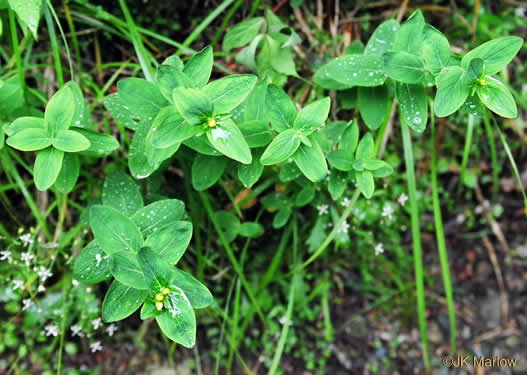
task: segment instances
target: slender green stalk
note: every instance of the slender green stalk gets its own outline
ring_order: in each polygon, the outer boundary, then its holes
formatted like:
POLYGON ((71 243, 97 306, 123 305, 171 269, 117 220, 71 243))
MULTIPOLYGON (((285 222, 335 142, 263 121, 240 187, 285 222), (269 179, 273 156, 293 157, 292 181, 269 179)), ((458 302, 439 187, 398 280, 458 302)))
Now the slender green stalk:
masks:
POLYGON ((51 44, 54 58, 56 74, 58 82, 59 87, 62 87, 64 84, 64 80, 63 69, 61 60, 60 51, 51 13, 49 7, 50 7, 47 3, 44 7, 44 15, 48 29, 51 44))
POLYGON ((356 188, 351 199, 350 205, 346 208, 330 233, 319 247, 308 260, 305 261, 299 268, 305 268, 320 256, 325 251, 328 246, 333 240, 338 233, 339 229, 351 214, 353 208, 357 200, 360 195, 360 190, 356 188))
MULTIPOLYGON (((289 329, 289 323, 291 320, 294 305, 296 286, 301 272, 300 270, 294 273, 290 286, 288 305, 280 337, 277 348, 273 357, 271 365, 268 374, 270 375, 274 375, 277 371, 287 338, 289 329)), ((298 231, 296 217, 294 214, 293 219, 293 261, 295 264, 298 250, 298 231)))
POLYGON ((236 258, 232 249, 229 243, 226 239, 223 231, 213 211, 209 200, 205 192, 199 192, 200 197, 210 219, 211 220, 216 231, 217 232, 230 260, 248 295, 263 323, 267 326, 267 320, 261 309, 259 302, 256 298, 252 288, 245 277, 243 270, 240 265, 236 258))
POLYGON ((471 114, 469 114, 468 123, 464 148, 462 162, 460 170, 459 181, 457 192, 458 197, 461 192, 464 181, 464 176, 470 153, 471 144, 472 142, 472 138, 474 127, 474 123, 475 117, 471 114))
POLYGON ((8 11, 10 28, 11 35, 11 39, 13 47, 14 55, 16 59, 17 70, 19 78, 19 82, 24 94, 26 90, 24 66, 22 62, 20 49, 14 13, 9 7, 8 11))
POLYGON ((496 201, 499 190, 499 175, 501 168, 499 164, 498 165, 496 146, 494 137, 494 133, 487 114, 484 118, 484 123, 490 147, 493 179, 493 183, 492 196, 493 201, 496 201))
POLYGON ((408 193, 410 206, 412 235, 413 241, 413 253, 416 284, 417 300, 417 310, 423 355, 424 364, 427 371, 430 369, 430 362, 427 335, 426 306, 424 290, 424 278, 419 220, 420 221, 418 204, 414 160, 411 137, 409 128, 403 115, 400 116, 405 162, 407 175, 408 193))
POLYGON ((74 73, 71 55, 68 43, 65 35, 59 20, 55 11, 50 1, 51 0, 47 0, 47 7, 49 11, 53 17, 61 35, 64 45, 68 61, 71 79, 73 79, 75 73, 74 73))
POLYGON ((150 62, 150 57, 145 48, 144 47, 142 40, 138 33, 137 28, 130 13, 125 0, 118 0, 126 20, 133 45, 144 75, 148 81, 153 81, 152 68, 150 62))
POLYGON ((231 8, 222 22, 215 35, 212 42, 211 41, 211 46, 213 47, 217 44, 223 33, 225 29, 236 12, 238 8, 242 5, 243 1, 244 0, 238 0, 235 5, 231 8))
POLYGON ((523 184, 522 180, 510 149, 506 140, 503 134, 497 126, 496 127, 497 131, 511 165, 515 179, 521 191, 524 200, 525 214, 527 217, 527 196, 523 184))
MULTIPOLYGON (((182 47, 186 47, 190 46, 192 42, 196 40, 205 28, 213 21, 230 5, 231 5, 234 0, 224 0, 221 4, 204 19, 192 32, 185 40, 182 44, 182 47)), ((179 57, 182 54, 183 50, 181 47, 176 53, 179 57)))
POLYGON ((64 13, 70 30, 73 46, 75 53, 79 80, 82 84, 82 74, 83 70, 81 54, 75 27, 74 23, 71 16, 68 3, 64 0, 63 3, 64 13))
POLYGON ((431 131, 430 149, 431 151, 431 170, 432 184, 433 204, 434 218, 436 237, 440 261, 447 305, 450 327, 450 336, 451 342, 450 353, 456 353, 456 334, 457 336, 455 309, 449 265, 443 226, 443 222, 440 205, 438 186, 437 161, 435 146, 435 118, 433 114, 433 103, 431 102, 430 106, 431 108, 430 115, 431 131))

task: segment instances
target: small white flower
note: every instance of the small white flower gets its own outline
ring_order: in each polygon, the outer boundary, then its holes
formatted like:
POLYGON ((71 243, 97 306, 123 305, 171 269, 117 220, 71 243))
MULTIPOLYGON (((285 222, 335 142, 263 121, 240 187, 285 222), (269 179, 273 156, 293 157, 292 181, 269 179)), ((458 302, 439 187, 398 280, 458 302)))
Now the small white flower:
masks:
POLYGON ((30 237, 32 237, 30 233, 27 233, 23 235, 18 238, 24 243, 22 244, 26 247, 31 244, 33 243, 33 239, 30 237))
POLYGON ((97 318, 97 319, 92 320, 91 325, 92 323, 93 328, 96 330, 100 327, 102 326, 102 322, 101 318, 97 318))
POLYGON ((384 253, 383 243, 382 245, 382 243, 378 243, 375 247, 375 254, 376 256, 382 253, 384 253))
POLYGON ((13 285, 14 283, 13 290, 14 291, 18 289, 21 289, 21 291, 24 287, 24 281, 22 280, 13 280, 13 285))
POLYGON ((71 327, 72 335, 72 336, 76 336, 83 337, 82 327, 79 325, 75 325, 71 327))
POLYGON ((329 206, 325 204, 323 205, 319 205, 316 207, 318 211, 318 215, 320 216, 326 214, 328 214, 328 210, 329 206))
POLYGON ((50 277, 53 275, 50 271, 51 270, 47 269, 43 266, 41 266, 40 269, 37 274, 40 278, 42 282, 44 282, 50 277))
POLYGON ((407 200, 408 200, 408 196, 404 193, 403 193, 399 196, 398 201, 398 203, 402 206, 404 206, 407 200))
POLYGON ((25 252, 21 254, 21 260, 29 267, 31 261, 34 257, 34 255, 29 252, 25 252))
POLYGON ((391 205, 387 205, 383 207, 383 211, 381 215, 382 217, 386 217, 390 220, 392 220, 393 216, 394 210, 391 205))
POLYGON ((347 233, 350 227, 350 226, 345 220, 339 228, 337 233, 347 233))
POLYGON ((98 253, 95 255, 96 261, 97 262, 95 267, 98 267, 100 264, 102 260, 102 258, 101 254, 98 253))
POLYGON ((465 222, 466 218, 466 217, 463 213, 459 213, 456 217, 456 220, 457 224, 461 224, 465 222))
POLYGON ((292 326, 293 322, 286 317, 288 316, 284 316, 279 319, 279 323, 282 325, 285 325, 286 323, 290 326, 292 326))
POLYGON ((52 248, 57 248, 58 246, 58 244, 56 243, 46 243, 42 245, 43 248, 54 249, 52 248))
POLYGON ((517 7, 515 10, 515 15, 519 17, 525 17, 526 12, 526 8, 522 7, 517 7))
POLYGON ((90 348, 92 353, 99 351, 102 351, 103 348, 100 341, 97 341, 90 344, 90 348))
POLYGON ((346 196, 346 199, 345 197, 341 203, 342 206, 345 207, 349 207, 351 203, 351 199, 350 201, 346 196))
POLYGON ((30 308, 32 304, 32 303, 31 299, 25 299, 23 300, 22 301, 23 306, 22 310, 24 311, 30 308))
POLYGON ((113 336, 113 335, 118 329, 117 325, 116 325, 112 323, 106 328, 106 332, 107 332, 109 336, 113 336))
POLYGON ((37 290, 37 293, 42 293, 40 292, 44 293, 46 291, 46 287, 45 289, 44 285, 41 284, 41 286, 40 284, 37 290))
POLYGON ((56 337, 58 334, 58 326, 56 325, 49 325, 44 327, 45 329, 45 336, 52 336, 56 337))
POLYGON ((11 256, 11 252, 9 251, 1 251, 0 254, 0 261, 6 260, 11 261, 12 257, 11 256))
POLYGON ((72 285, 75 287, 79 285, 79 282, 75 279, 72 280, 72 285))

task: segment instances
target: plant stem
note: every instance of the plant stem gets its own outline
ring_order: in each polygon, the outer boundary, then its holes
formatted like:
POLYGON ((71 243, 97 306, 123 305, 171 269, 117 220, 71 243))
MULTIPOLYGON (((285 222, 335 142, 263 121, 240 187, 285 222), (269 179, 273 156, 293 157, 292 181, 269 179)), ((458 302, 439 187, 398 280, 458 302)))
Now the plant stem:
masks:
POLYGON ((44 7, 44 15, 48 29, 51 44, 54 58, 56 74, 59 88, 64 85, 64 81, 63 70, 58 42, 56 35, 54 26, 53 21, 50 10, 50 6, 47 2, 44 7))
POLYGON ((411 137, 409 128, 403 115, 400 116, 405 162, 407 175, 408 193, 410 205, 412 235, 413 241, 413 253, 416 283, 417 301, 417 310, 425 370, 429 371, 430 367, 429 353, 427 336, 426 305, 424 291, 424 278, 420 232, 416 182, 414 160, 411 137))
POLYGON ((430 147, 431 153, 431 168, 433 203, 434 218, 436 237, 440 261, 447 305, 450 327, 450 338, 451 340, 450 349, 451 354, 456 352, 456 334, 457 336, 455 309, 449 265, 443 226, 442 214, 441 213, 438 186, 437 161, 435 146, 435 118, 433 114, 433 105, 432 101, 430 105, 431 109, 430 111, 431 135, 430 147))
POLYGON ((230 260, 248 295, 262 321, 265 326, 267 326, 267 320, 261 309, 259 304, 250 285, 244 275, 243 270, 240 265, 235 256, 233 251, 225 237, 223 231, 220 226, 218 221, 213 211, 209 200, 205 192, 199 192, 200 197, 209 217, 213 224, 217 232, 230 260))
POLYGON ((499 190, 499 174, 501 169, 499 163, 498 165, 496 146, 494 137, 494 133, 488 117, 488 112, 484 118, 484 123, 490 147, 493 179, 492 200, 496 201, 499 190))
POLYGON ((461 164, 457 194, 459 196, 461 192, 464 181, 464 176, 470 152, 471 145, 474 126, 474 116, 471 114, 469 114, 467 131, 466 133, 466 137, 463 154, 462 164, 461 164))
POLYGON ((10 28, 12 44, 13 44, 13 49, 16 60, 17 70, 22 91, 25 95, 26 88, 25 79, 25 73, 23 63, 21 57, 20 49, 14 13, 9 7, 8 11, 10 28))
POLYGON ((212 42, 211 41, 211 46, 214 47, 218 42, 225 29, 234 15, 238 8, 242 5, 243 1, 244 0, 238 0, 236 4, 231 8, 222 22, 215 35, 212 42))
POLYGON ((360 190, 356 189, 353 194, 350 204, 344 211, 332 230, 318 249, 314 252, 312 256, 299 267, 301 268, 305 268, 321 255, 325 251, 327 247, 333 240, 337 234, 341 226, 344 222, 350 215, 355 204, 360 195, 360 190))

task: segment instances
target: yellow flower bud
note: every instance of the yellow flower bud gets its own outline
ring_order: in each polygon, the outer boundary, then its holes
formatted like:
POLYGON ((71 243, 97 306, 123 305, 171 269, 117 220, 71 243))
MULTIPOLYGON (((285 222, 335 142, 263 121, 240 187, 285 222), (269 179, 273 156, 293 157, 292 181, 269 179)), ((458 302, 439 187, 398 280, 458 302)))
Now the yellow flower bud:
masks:
POLYGON ((164 297, 163 295, 158 293, 157 295, 156 293, 155 299, 158 301, 163 301, 164 297))
POLYGON ((211 129, 212 128, 216 126, 216 120, 213 118, 208 121, 208 125, 211 129))
POLYGON ((156 302, 156 304, 155 305, 157 310, 160 311, 162 310, 164 305, 163 304, 162 302, 156 302))
POLYGON ((169 288, 166 288, 162 289, 161 293, 166 296, 167 295, 170 293, 170 289, 169 288))

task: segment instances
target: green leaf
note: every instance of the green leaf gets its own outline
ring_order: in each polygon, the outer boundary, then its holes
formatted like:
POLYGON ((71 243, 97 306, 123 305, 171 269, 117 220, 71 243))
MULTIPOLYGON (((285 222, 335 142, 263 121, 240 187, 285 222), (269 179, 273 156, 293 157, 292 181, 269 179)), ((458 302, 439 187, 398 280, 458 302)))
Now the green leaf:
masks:
POLYGON ((169 103, 162 94, 159 88, 154 83, 138 78, 126 78, 120 80, 117 84, 119 98, 125 107, 125 109, 129 109, 132 113, 139 117, 141 121, 151 122, 162 108, 168 105, 169 103))
POLYGON ((42 0, 8 0, 10 8, 15 11, 21 22, 27 26, 33 35, 36 41, 38 38, 37 31, 41 13, 41 8, 42 0))
POLYGON ((268 146, 262 155, 260 162, 264 165, 271 165, 280 163, 286 160, 290 157, 296 152, 299 147, 301 142, 299 137, 296 134, 298 130, 292 129, 287 129, 279 134, 268 146))
POLYGON ((194 312, 190 303, 184 292, 177 289, 170 293, 163 302, 166 306, 163 310, 156 315, 156 320, 162 332, 170 339, 178 343, 187 348, 191 348, 195 345, 196 335, 196 322, 194 312))
POLYGON ((283 227, 288 221, 292 213, 291 209, 288 207, 282 207, 275 215, 273 218, 272 226, 274 229, 278 229, 283 227))
POLYGON ((203 93, 196 89, 179 87, 173 90, 173 96, 174 102, 178 111, 187 122, 193 125, 198 125, 206 122, 213 114, 214 106, 211 100, 203 93))
POLYGON ((13 135, 9 137, 6 142, 9 146, 22 151, 35 151, 43 149, 51 145, 51 141, 46 130, 39 128, 27 128, 17 132, 13 135))
POLYGON ((393 46, 393 51, 401 51, 419 55, 422 47, 423 39, 423 32, 425 24, 424 18, 422 12, 418 9, 402 24, 396 35, 393 46))
POLYGON ((182 219, 185 212, 184 203, 177 199, 166 199, 151 203, 136 212, 131 219, 137 226, 144 237, 148 238, 153 234, 160 231, 178 221, 182 219))
POLYGON ((245 47, 236 55, 235 60, 238 63, 244 66, 253 71, 257 70, 255 55, 256 57, 256 52, 261 40, 266 36, 263 34, 259 34, 253 39, 249 45, 245 47))
POLYGON ((195 136, 184 141, 183 144, 199 153, 210 156, 221 156, 222 154, 214 148, 210 142, 205 134, 195 136))
POLYGON ((358 160, 362 160, 373 159, 375 151, 374 146, 374 141, 372 136, 371 133, 366 133, 362 138, 358 145, 356 152, 355 157, 358 160))
POLYGON ((323 125, 328 116, 331 103, 329 96, 316 101, 311 103, 300 110, 297 114, 293 124, 295 129, 299 129, 302 133, 302 135, 307 136, 311 134, 323 125))
POLYGON ((407 124, 415 131, 421 133, 425 131, 428 117, 428 106, 426 94, 423 86, 419 85, 412 85, 398 82, 396 86, 397 100, 398 100, 402 116, 406 119, 407 124))
POLYGON ((228 157, 244 164, 250 164, 252 161, 252 156, 248 145, 243 135, 232 119, 228 118, 217 122, 215 126, 207 130, 207 138, 216 150, 228 157))
MULTIPOLYGON (((381 161, 380 162, 382 162, 375 165, 376 169, 370 170, 373 176, 377 178, 386 177, 392 174, 393 173, 393 169, 388 163, 381 161)), ((371 161, 365 161, 365 166, 372 166, 371 161)), ((378 160, 375 160, 375 162, 379 162, 378 160)))
POLYGON ((143 238, 138 228, 129 218, 119 211, 111 207, 95 205, 90 208, 90 225, 96 241, 106 253, 110 255, 122 251, 137 252, 143 244, 143 238))
POLYGON ((62 151, 67 152, 79 152, 87 149, 90 147, 90 143, 88 139, 81 134, 75 131, 71 130, 61 130, 52 141, 52 145, 56 148, 62 151))
POLYGON ((146 137, 145 142, 145 151, 147 159, 149 164, 157 169, 161 164, 161 163, 170 158, 178 151, 181 145, 180 142, 173 144, 169 147, 160 149, 153 146, 152 141, 154 134, 152 130, 153 128, 153 124, 146 137))
POLYGON ((261 224, 254 222, 246 222, 241 224, 240 229, 240 235, 244 237, 251 238, 256 238, 262 236, 264 233, 264 228, 261 224))
POLYGON ((485 65, 484 61, 480 58, 473 58, 470 62, 468 66, 465 78, 467 85, 475 85, 477 80, 482 78, 485 74, 485 65))
POLYGON ((358 99, 361 117, 364 121, 370 130, 377 130, 382 125, 390 110, 389 105, 390 99, 387 85, 380 85, 382 86, 370 87, 358 87, 358 99))
POLYGON ((131 216, 143 207, 144 203, 139 187, 133 179, 121 170, 117 169, 110 174, 105 178, 102 194, 102 201, 105 206, 112 207, 127 216, 131 216))
POLYGON ((313 140, 312 141, 313 146, 309 147, 303 144, 299 146, 298 150, 294 153, 292 157, 297 166, 308 179, 313 182, 319 181, 326 177, 328 173, 328 168, 324 154, 317 141, 313 140))
POLYGON ((294 104, 286 93, 278 87, 274 85, 269 85, 267 91, 265 109, 266 107, 265 120, 271 123, 272 128, 280 133, 292 127, 297 113, 294 104))
POLYGON ((426 66, 431 73, 436 76, 440 73, 442 69, 446 67, 450 58, 450 45, 448 39, 439 31, 432 26, 427 24, 424 28, 424 37, 422 49, 422 56, 426 66))
POLYGON ((138 252, 138 258, 139 264, 142 268, 146 283, 152 292, 157 293, 162 288, 167 287, 170 279, 171 274, 174 268, 172 267, 154 251, 150 248, 144 247, 138 252))
POLYGON ((18 75, 16 75, 2 83, 4 84, 0 86, 0 112, 6 115, 11 113, 18 108, 22 107, 25 103, 24 94, 22 87, 21 87, 18 75))
POLYGON ((71 126, 75 112, 75 100, 72 91, 67 87, 63 87, 52 96, 46 107, 45 114, 45 118, 47 125, 48 135, 52 138, 56 136, 60 132, 67 129, 71 126))
POLYGON ((351 55, 356 54, 360 55, 364 54, 365 47, 363 43, 359 40, 354 40, 345 48, 344 53, 346 55, 351 55))
POLYGON ((279 176, 280 181, 283 182, 288 182, 292 181, 296 179, 302 175, 302 173, 300 170, 292 160, 291 162, 285 163, 284 163, 280 169, 279 176))
POLYGON ((152 300, 146 299, 141 309, 140 314, 140 319, 145 320, 150 318, 155 317, 155 316, 157 312, 154 301, 152 300))
POLYGON ((204 94, 210 99, 214 106, 214 114, 220 114, 229 113, 241 103, 244 101, 254 87, 257 80, 256 76, 247 74, 241 75, 232 75, 211 82, 203 88, 202 93, 204 94))
POLYGON ((326 156, 331 166, 336 169, 342 171, 350 171, 354 168, 352 167, 353 161, 352 152, 345 150, 336 150, 331 152, 326 156))
POLYGON ((293 57, 293 51, 291 47, 285 47, 280 45, 280 42, 274 39, 269 36, 267 36, 265 40, 267 43, 271 54, 270 59, 270 63, 273 69, 280 73, 285 75, 298 76, 297 74, 293 57))
POLYGON ((129 107, 123 103, 118 93, 114 93, 109 95, 104 98, 104 105, 106 109, 110 114, 115 121, 120 124, 130 129, 135 130, 138 128, 141 118, 130 111, 129 107))
POLYGON ((470 87, 466 85, 464 77, 465 71, 461 68, 457 66, 451 66, 444 69, 437 78, 437 91, 434 103, 434 112, 437 117, 445 117, 450 115, 461 107, 470 93, 470 87))
POLYGON ((175 221, 177 222, 172 222, 163 229, 154 233, 148 237, 145 243, 145 246, 150 247, 168 263, 172 265, 176 264, 183 255, 189 244, 192 236, 192 223, 187 221, 175 221))
POLYGON ((78 154, 69 153, 65 153, 63 161, 62 167, 55 183, 57 190, 64 194, 66 194, 72 191, 78 179, 80 170, 80 160, 78 154))
POLYGON ((76 132, 80 133, 82 135, 87 138, 90 143, 89 148, 80 152, 80 154, 84 156, 95 157, 103 157, 109 155, 119 147, 119 143, 113 136, 106 134, 102 134, 98 133, 85 129, 78 128, 74 128, 76 132))
POLYGON ((233 241, 239 233, 240 229, 240 220, 232 212, 228 211, 216 211, 215 214, 216 218, 219 223, 225 238, 229 242, 233 241))
POLYGON ((406 52, 388 52, 383 55, 382 59, 385 71, 388 76, 394 80, 411 84, 420 82, 424 78, 425 69, 422 58, 406 52))
POLYGON ((314 77, 314 82, 325 88, 332 89, 337 89, 350 88, 354 86, 367 86, 369 87, 382 85, 386 79, 381 60, 377 55, 347 55, 335 59, 324 65, 318 69, 314 77), (327 84, 326 80, 337 82, 339 85, 327 84))
POLYGON ((207 189, 215 184, 223 174, 228 161, 228 159, 224 157, 213 157, 199 154, 194 158, 192 166, 192 186, 198 191, 202 191, 207 189))
POLYGON ((258 181, 262 174, 264 166, 260 163, 260 158, 255 156, 250 164, 239 164, 238 166, 237 173, 238 177, 242 183, 246 188, 250 188, 258 181))
POLYGON ((139 290, 122 284, 117 281, 114 281, 107 292, 102 305, 102 318, 104 322, 108 323, 121 320, 126 318, 135 312, 147 297, 148 293, 146 290, 139 290))
POLYGON ((264 79, 256 84, 254 88, 250 93, 247 98, 247 105, 245 109, 244 117, 245 121, 258 120, 264 120, 266 117, 266 97, 268 89, 269 83, 269 79, 264 79))
POLYGON ((33 117, 20 117, 15 119, 12 123, 4 127, 4 131, 6 135, 11 136, 16 133, 23 130, 28 129, 40 129, 46 131, 47 126, 45 120, 41 118, 33 117))
POLYGON ((260 120, 250 120, 238 124, 239 128, 247 142, 250 148, 263 147, 267 145, 272 141, 273 137, 271 129, 266 121, 260 120))
POLYGON ((128 251, 120 251, 111 255, 110 257, 112 264, 111 272, 115 279, 124 285, 132 287, 136 289, 148 289, 143 273, 138 261, 135 253, 128 251))
POLYGON ((236 25, 225 34, 223 41, 223 49, 227 51, 234 48, 238 48, 246 45, 252 41, 258 34, 261 28, 265 21, 263 17, 256 17, 251 19, 244 21, 236 25))
POLYGON ((369 171, 364 171, 356 173, 357 179, 358 187, 362 194, 368 199, 372 197, 374 190, 375 186, 374 185, 374 181, 372 173, 369 171))
POLYGON ((307 185, 301 189, 295 196, 294 199, 294 203, 296 207, 302 207, 307 205, 312 202, 315 197, 316 191, 313 185, 307 185))
POLYGON ((191 305, 195 309, 200 309, 209 306, 213 301, 213 297, 209 290, 201 283, 191 275, 174 267, 171 276, 170 284, 174 285, 183 291, 191 305))
POLYGON ((471 60, 475 58, 480 58, 484 61, 486 69, 486 74, 492 75, 502 70, 516 55, 522 46, 523 44, 523 39, 516 36, 504 36, 484 43, 466 54, 461 61, 461 66, 466 69, 467 69, 471 60))
POLYGON ((196 54, 188 61, 183 70, 184 73, 191 79, 194 88, 200 88, 204 87, 207 83, 210 77, 212 71, 213 61, 213 50, 211 46, 208 46, 196 54))
POLYGON ((80 282, 88 284, 97 283, 106 280, 112 276, 111 271, 111 262, 109 258, 95 240, 92 240, 81 252, 75 261, 73 268, 73 277, 80 282))
POLYGON ((399 31, 399 23, 395 20, 391 19, 380 24, 375 30, 371 36, 368 41, 365 49, 364 54, 369 55, 374 55, 380 57, 386 52, 391 51, 398 29, 399 31))
POLYGON ((487 83, 486 86, 478 85, 476 90, 478 95, 481 100, 490 110, 503 117, 508 118, 515 118, 518 116, 518 112, 515 101, 510 92, 505 85, 495 78, 488 76, 484 76, 487 83))
POLYGON ((64 156, 64 152, 56 149, 52 147, 48 147, 39 151, 35 161, 33 174, 36 187, 42 191, 46 190, 54 184, 61 170, 64 156))
POLYGON ((155 79, 158 84, 160 90, 164 97, 169 101, 173 101, 172 95, 173 89, 177 87, 186 87, 188 88, 193 86, 191 79, 184 73, 180 70, 175 67, 167 65, 160 65, 157 70, 155 79))
POLYGON ((200 127, 191 124, 185 121, 175 106, 167 106, 161 110, 155 119, 151 129, 153 146, 162 149, 168 148, 187 139, 192 137, 201 131, 200 127))
POLYGON ((328 190, 333 200, 337 200, 341 197, 345 190, 347 185, 347 177, 345 173, 338 171, 332 171, 329 177, 328 190))
MULTIPOLYGON (((151 162, 149 151, 154 151, 147 146, 147 138, 152 127, 152 122, 146 123, 139 127, 135 133, 130 146, 128 157, 128 162, 130 171, 133 177, 139 179, 143 179, 149 176, 159 167, 159 163, 151 162)), ((167 149, 159 150, 161 152, 170 151, 171 148, 167 149)))
POLYGON ((175 54, 174 54, 165 59, 162 63, 162 65, 170 66, 175 68, 180 71, 183 71, 184 67, 183 61, 175 54))
POLYGON ((359 129, 357 121, 353 121, 352 125, 347 127, 345 129, 339 144, 339 149, 348 152, 351 156, 355 152, 359 139, 359 129))

